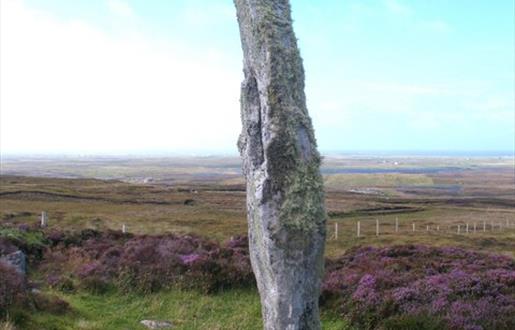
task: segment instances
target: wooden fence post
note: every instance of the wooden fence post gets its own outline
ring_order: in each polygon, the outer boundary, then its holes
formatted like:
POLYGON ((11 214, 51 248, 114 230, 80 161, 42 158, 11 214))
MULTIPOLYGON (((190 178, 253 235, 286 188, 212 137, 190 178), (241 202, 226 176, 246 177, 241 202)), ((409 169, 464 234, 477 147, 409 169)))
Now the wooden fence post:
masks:
POLYGON ((458 223, 457 229, 457 233, 460 234, 460 226, 458 223))
POLYGON ((466 233, 469 233, 469 225, 470 224, 466 223, 466 233))
POLYGON ((127 226, 124 224, 122 224, 122 233, 125 233, 123 234, 127 233, 127 226))
POLYGON ((335 222, 335 233, 334 237, 336 237, 333 239, 337 240, 338 238, 338 222, 335 222))
POLYGON ((360 237, 360 221, 357 221, 357 237, 360 237))
POLYGON ((396 217, 395 222, 395 231, 397 234, 398 230, 398 225, 399 225, 398 221, 398 217, 396 217))
POLYGON ((376 219, 376 236, 379 236, 379 221, 380 220, 376 219))
POLYGON ((40 227, 44 228, 48 226, 48 217, 46 212, 44 211, 41 212, 40 227))
POLYGON ((412 231, 415 232, 415 223, 412 223, 412 231))

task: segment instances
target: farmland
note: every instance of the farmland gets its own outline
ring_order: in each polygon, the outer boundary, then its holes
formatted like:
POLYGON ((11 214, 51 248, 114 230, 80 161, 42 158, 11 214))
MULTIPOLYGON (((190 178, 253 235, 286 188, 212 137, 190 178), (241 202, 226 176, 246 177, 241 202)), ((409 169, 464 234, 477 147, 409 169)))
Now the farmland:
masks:
MULTIPOLYGON (((124 158, 48 159, 3 159, 0 191, 2 222, 36 222, 42 210, 48 213, 51 225, 66 229, 94 228, 99 229, 120 229, 123 223, 134 233, 156 234, 166 232, 193 233, 221 240, 246 232, 245 187, 240 171, 238 158, 200 157, 196 158, 151 158, 129 159, 124 158)), ((331 237, 335 221, 339 223, 339 240, 328 242, 328 253, 339 253, 356 244, 382 244, 424 242, 435 244, 456 244, 507 253, 515 251, 513 230, 506 230, 506 225, 515 224, 515 175, 511 158, 505 158, 357 158, 332 158, 326 157, 322 170, 325 178, 327 211, 329 215, 328 232, 331 237), (362 237, 356 238, 356 221, 361 221, 362 237), (375 220, 380 220, 380 236, 375 236, 375 220), (470 235, 457 235, 457 225, 464 234, 468 222, 470 235), (394 231, 395 219, 399 220, 399 232, 394 231), (416 230, 412 231, 413 222, 416 230)))

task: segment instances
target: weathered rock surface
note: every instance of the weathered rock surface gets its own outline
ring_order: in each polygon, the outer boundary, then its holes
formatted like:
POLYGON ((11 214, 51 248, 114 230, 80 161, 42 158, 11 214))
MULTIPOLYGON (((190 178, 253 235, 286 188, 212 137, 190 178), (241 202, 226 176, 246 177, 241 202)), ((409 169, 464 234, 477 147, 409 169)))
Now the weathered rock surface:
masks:
POLYGON ((0 257, 0 261, 1 261, 15 268, 18 272, 22 274, 26 274, 27 267, 26 262, 26 257, 24 253, 22 251, 18 250, 18 251, 11 253, 5 255, 0 257))
POLYGON ((317 149, 311 122, 307 111, 304 90, 304 72, 292 25, 288 0, 235 0, 244 57, 244 80, 241 87, 241 105, 242 131, 238 144, 243 163, 243 169, 247 182, 247 201, 249 232, 250 255, 260 294, 265 329, 320 329, 318 301, 323 264, 326 217, 322 181, 319 169, 321 159, 317 149))
POLYGON ((172 328, 172 323, 168 321, 156 320, 142 320, 140 323, 150 329, 165 329, 172 328))

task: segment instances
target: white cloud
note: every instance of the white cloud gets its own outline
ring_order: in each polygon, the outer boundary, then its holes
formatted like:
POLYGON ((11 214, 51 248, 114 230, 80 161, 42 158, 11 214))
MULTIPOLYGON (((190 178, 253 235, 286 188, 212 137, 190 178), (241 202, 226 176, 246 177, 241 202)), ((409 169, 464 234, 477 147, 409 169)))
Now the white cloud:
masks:
POLYGON ((134 16, 134 11, 130 5, 126 2, 122 0, 107 0, 107 5, 110 11, 114 14, 123 17, 125 17, 129 18, 134 16))
POLYGON ((443 33, 450 32, 452 29, 450 25, 446 22, 441 20, 431 20, 433 21, 428 21, 422 22, 420 23, 422 27, 423 28, 430 31, 435 32, 443 33))
POLYGON ((114 37, 84 21, 62 21, 44 12, 30 9, 20 0, 2 1, 1 24, 1 59, 0 140, 2 152, 44 152, 49 151, 100 152, 142 150, 171 151, 193 149, 202 150, 228 148, 233 151, 240 128, 239 115, 239 86, 241 79, 240 63, 235 67, 229 66, 221 53, 200 55, 171 43, 126 35, 114 37))
POLYGON ((233 23, 236 19, 236 13, 232 2, 217 2, 211 1, 203 3, 200 7, 197 2, 188 2, 181 14, 181 19, 187 24, 199 28, 204 28, 213 26, 213 25, 227 20, 233 23))
POLYGON ((384 0, 384 3, 387 9, 391 12, 398 15, 410 15, 412 12, 411 8, 406 5, 403 4, 396 0, 384 0))
POLYGON ((366 82, 362 84, 364 88, 374 92, 393 93, 401 95, 440 95, 447 94, 450 92, 448 88, 443 87, 434 85, 406 84, 392 83, 378 82, 366 82))

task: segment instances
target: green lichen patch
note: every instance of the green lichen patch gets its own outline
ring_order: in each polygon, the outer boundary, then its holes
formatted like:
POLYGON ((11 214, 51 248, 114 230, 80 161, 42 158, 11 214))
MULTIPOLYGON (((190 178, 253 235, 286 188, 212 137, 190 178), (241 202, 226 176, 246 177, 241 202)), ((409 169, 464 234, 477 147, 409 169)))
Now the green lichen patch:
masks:
POLYGON ((286 190, 280 212, 280 223, 287 228, 304 232, 312 232, 319 229, 325 223, 326 215, 324 205, 323 183, 319 170, 319 159, 317 158, 306 164, 302 164, 297 167, 296 171, 289 176, 289 183, 286 190))

